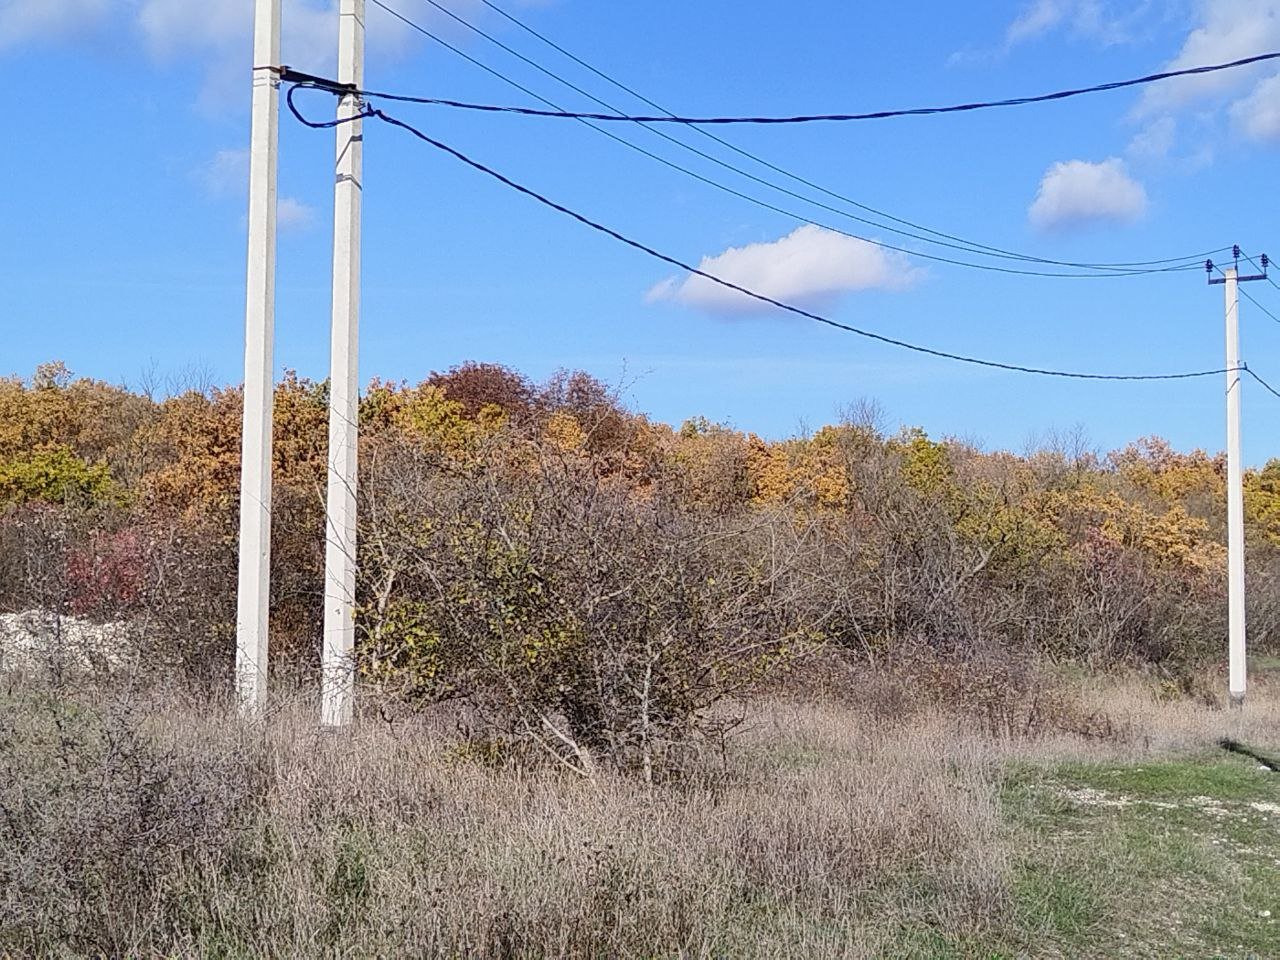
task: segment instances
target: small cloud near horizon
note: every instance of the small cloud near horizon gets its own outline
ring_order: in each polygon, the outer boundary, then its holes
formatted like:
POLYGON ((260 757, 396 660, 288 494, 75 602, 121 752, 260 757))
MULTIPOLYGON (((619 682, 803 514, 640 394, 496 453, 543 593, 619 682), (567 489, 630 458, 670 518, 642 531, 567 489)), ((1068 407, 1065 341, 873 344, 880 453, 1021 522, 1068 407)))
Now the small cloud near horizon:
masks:
MULTIPOLYGON (((814 307, 828 305, 848 293, 871 289, 902 290, 917 282, 924 272, 912 266, 905 256, 882 248, 875 244, 812 225, 803 226, 779 240, 729 248, 718 255, 703 257, 698 269, 773 299, 802 306, 814 307)), ((775 308, 700 276, 693 276, 668 278, 652 288, 646 298, 649 302, 672 301, 723 314, 750 314, 767 312, 775 308)))
POLYGON ((1098 223, 1126 223, 1136 221, 1146 214, 1148 203, 1145 188, 1130 176, 1123 160, 1113 157, 1100 162, 1076 160, 1055 163, 1044 174, 1036 197, 1028 211, 1029 220, 1036 228, 1047 231, 1058 230, 1098 223))

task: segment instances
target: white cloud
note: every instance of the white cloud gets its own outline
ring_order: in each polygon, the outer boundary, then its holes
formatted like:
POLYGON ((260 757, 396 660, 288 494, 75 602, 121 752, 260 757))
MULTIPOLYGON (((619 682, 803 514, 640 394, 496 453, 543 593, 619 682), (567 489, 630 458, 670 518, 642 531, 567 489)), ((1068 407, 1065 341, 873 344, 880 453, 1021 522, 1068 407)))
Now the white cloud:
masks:
MULTIPOLYGON (((1127 152, 1132 159, 1167 159, 1192 172, 1212 164, 1215 144, 1222 139, 1224 112, 1239 135, 1261 141, 1280 140, 1280 106, 1275 105, 1280 92, 1280 79, 1260 78, 1269 67, 1260 65, 1165 81, 1145 87, 1130 117, 1147 121, 1147 126, 1134 139, 1127 152), (1175 116, 1190 122, 1191 135, 1183 135, 1193 149, 1181 158, 1173 155, 1175 116), (1253 92, 1240 97, 1251 84, 1253 92)), ((1163 70, 1177 70, 1237 60, 1280 49, 1280 0, 1196 0, 1193 24, 1176 57, 1164 65, 1163 70)))
POLYGON ((302 201, 289 197, 281 197, 278 202, 277 213, 278 227, 282 230, 301 230, 311 227, 315 223, 317 216, 315 209, 302 201))
POLYGON ((1260 81, 1249 96, 1231 105, 1230 115, 1237 130, 1250 139, 1261 141, 1280 141, 1280 73, 1260 81))
POLYGON ((1212 165, 1215 158, 1215 146, 1219 139, 1214 130, 1214 119, 1212 115, 1202 115, 1181 120, 1172 114, 1163 114, 1148 122, 1134 135, 1125 150, 1125 157, 1137 165, 1148 168, 1153 165, 1187 174, 1195 173, 1212 165), (1180 138, 1185 144, 1184 150, 1176 150, 1180 138), (1179 138, 1179 131, 1185 127, 1190 128, 1179 138))
POLYGON ((59 39, 83 33, 98 25, 119 0, 6 0, 0 3, 0 50, 46 39, 59 39))
POLYGON ((1066 33, 1074 39, 1088 41, 1104 47, 1137 42, 1147 39, 1170 13, 1168 8, 1174 5, 1174 0, 1024 0, 1021 10, 1005 29, 1003 43, 993 47, 965 48, 952 53, 947 62, 951 65, 985 63, 1006 56, 1017 47, 1043 38, 1056 32, 1066 33))
MULTIPOLYGON (((140 42, 155 60, 168 61, 183 57, 194 61, 205 74, 200 104, 211 111, 223 110, 228 103, 247 105, 248 71, 251 66, 254 0, 0 0, 0 51, 40 41, 65 41, 123 25, 127 35, 140 42)), ((317 73, 332 72, 336 60, 337 0, 284 0, 282 16, 282 60, 305 71, 317 73)), ((371 55, 389 56, 401 52, 411 35, 408 26, 372 4, 368 10, 368 42, 371 55)), ((424 21, 430 25, 433 17, 424 14, 424 21)))
POLYGON ((1129 42, 1135 39, 1158 6, 1150 0, 1138 4, 1128 0, 1119 3, 1106 0, 1034 0, 1006 27, 1005 42, 1006 49, 1037 39, 1057 29, 1065 29, 1075 36, 1091 40, 1106 46, 1129 42))
MULTIPOLYGON (((252 64, 254 0, 141 0, 137 10, 137 25, 152 57, 163 61, 192 56, 204 63, 205 79, 199 103, 207 112, 223 112, 230 105, 248 104, 247 76, 252 64)), ((303 71, 320 74, 332 73, 336 59, 338 15, 335 0, 284 0, 282 15, 282 61, 303 71)), ((371 7, 370 43, 376 49, 383 32, 380 7, 371 7)), ((387 33, 398 35, 400 31, 392 27, 387 33)))
MULTIPOLYGON (((252 47, 254 0, 140 0, 137 9, 137 22, 152 53, 161 59, 203 50, 217 54, 233 52, 247 63, 252 47)), ((282 58, 288 63, 308 72, 331 68, 336 58, 338 14, 336 0, 284 0, 282 15, 282 58)), ((368 9, 369 28, 368 42, 375 51, 407 28, 372 4, 368 9)))
POLYGON ((248 148, 220 150, 199 172, 199 177, 210 194, 217 196, 243 193, 248 180, 250 155, 248 148))
POLYGON ((1168 157, 1174 145, 1177 128, 1177 121, 1172 115, 1165 115, 1146 124, 1132 139, 1126 150, 1127 154, 1132 158, 1144 160, 1162 160, 1168 157))
POLYGON ((1025 9, 1006 29, 1006 43, 1011 46, 1040 36, 1058 26, 1067 15, 1069 4, 1063 0, 1039 0, 1025 9))
MULTIPOLYGON (((804 306, 818 306, 832 302, 846 292, 871 289, 903 289, 918 280, 922 272, 911 266, 905 257, 866 242, 809 224, 776 241, 733 248, 701 261, 700 270, 777 300, 804 306)), ((647 294, 650 301, 671 300, 717 312, 748 313, 769 311, 769 305, 731 290, 703 277, 692 275, 684 279, 672 278, 657 285, 647 294)))
POLYGON ((1138 219, 1147 211, 1147 195, 1142 185, 1130 177, 1122 160, 1113 157, 1098 163, 1076 160, 1056 163, 1044 174, 1037 196, 1029 209, 1029 219, 1034 226, 1047 230, 1081 225, 1093 222, 1128 222, 1138 219))
MULTIPOLYGON (((1280 0, 1200 0, 1197 25, 1186 38, 1178 55, 1165 66, 1164 70, 1176 70, 1237 60, 1274 50, 1280 45, 1280 0)), ((1140 114, 1176 109, 1203 98, 1226 94, 1255 78, 1260 68, 1246 68, 1161 82, 1146 88, 1136 110, 1140 114)))
MULTIPOLYGON (((73 39, 97 27, 124 24, 159 59, 195 54, 203 57, 203 64, 211 70, 226 69, 228 59, 238 68, 249 66, 255 0, 0 0, 0 51, 35 41, 73 39)), ((338 0, 282 0, 282 56, 286 62, 310 73, 331 69, 335 60, 338 0)), ((367 9, 368 39, 371 53, 385 55, 402 51, 414 34, 408 25, 372 3, 367 9)), ((452 22, 444 12, 423 8, 414 17, 429 28, 452 29, 452 22)), ((471 19, 487 13, 480 0, 451 0, 450 6, 456 14, 471 19)), ((512 0, 519 7, 546 7, 559 0, 512 0)))

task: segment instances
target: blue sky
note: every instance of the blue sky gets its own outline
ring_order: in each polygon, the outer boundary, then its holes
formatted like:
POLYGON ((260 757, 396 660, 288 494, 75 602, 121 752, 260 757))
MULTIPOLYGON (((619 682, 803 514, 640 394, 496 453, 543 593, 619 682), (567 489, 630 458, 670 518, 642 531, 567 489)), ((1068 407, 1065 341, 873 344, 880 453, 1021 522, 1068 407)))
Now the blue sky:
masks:
MULTIPOLYGON (((829 421, 859 397, 877 400, 889 420, 1016 451, 1047 431, 1078 426, 1103 450, 1155 433, 1184 448, 1223 446, 1222 383, 1215 379, 1166 384, 1079 384, 976 369, 899 351, 785 315, 744 308, 497 185, 393 129, 371 123, 366 133, 365 257, 361 376, 414 380, 468 359, 508 364, 540 379, 563 367, 584 369, 621 388, 631 406, 673 423, 698 414, 777 438, 829 421)), ((0 0, 0 73, 14 90, 0 174, 9 186, 0 241, 0 372, 26 375, 41 361, 60 357, 78 374, 137 385, 146 375, 239 382, 242 360, 250 0, 0 0)), ((935 229, 1047 258, 1124 262, 1190 254, 1239 242, 1250 253, 1269 252, 1280 204, 1280 69, 1253 70, 1015 110, 856 124, 718 129, 730 141, 847 197, 935 229)), ((709 114, 857 111, 1019 95, 1280 50, 1280 0, 1017 0, 976 5, 689 0, 498 0, 535 29, 672 110, 709 114)), ((576 123, 397 106, 392 112, 559 201, 679 257, 889 336, 1014 363, 1127 374, 1222 367, 1222 291, 1194 272, 1121 279, 1069 280, 1002 276, 890 255, 732 197, 632 152, 576 123)), ((276 367, 322 378, 327 371, 333 133, 305 130, 284 114, 276 367)), ((367 86, 453 98, 527 104, 529 98, 371 8, 367 86)), ((567 107, 593 105, 446 18, 422 0, 386 1, 476 58, 567 107)), ((472 0, 445 0, 460 15, 595 94, 632 110, 642 106, 472 0)), ((286 0, 286 61, 303 70, 332 72, 335 13, 322 0, 286 0)), ((895 238, 741 179, 639 129, 611 130, 738 190, 876 239, 895 238)), ((1247 300, 1242 303, 1244 358, 1263 375, 1280 382, 1280 327, 1247 300)), ((1245 398, 1246 459, 1257 464, 1280 453, 1273 428, 1280 403, 1250 383, 1245 398)), ((739 165, 750 163, 690 131, 669 132, 739 165)), ((1280 290, 1256 283, 1248 291, 1280 316, 1280 290)), ((332 101, 313 93, 304 101, 316 116, 332 111, 332 101)))

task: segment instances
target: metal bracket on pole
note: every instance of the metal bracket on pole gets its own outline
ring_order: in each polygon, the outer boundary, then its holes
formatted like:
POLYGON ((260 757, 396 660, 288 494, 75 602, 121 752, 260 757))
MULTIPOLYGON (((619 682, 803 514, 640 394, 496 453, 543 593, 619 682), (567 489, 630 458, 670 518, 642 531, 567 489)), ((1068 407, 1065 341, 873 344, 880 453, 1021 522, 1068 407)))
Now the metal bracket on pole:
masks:
POLYGON ((278 69, 282 82, 302 84, 340 94, 356 94, 360 92, 357 83, 344 83, 298 71, 286 65, 278 69))

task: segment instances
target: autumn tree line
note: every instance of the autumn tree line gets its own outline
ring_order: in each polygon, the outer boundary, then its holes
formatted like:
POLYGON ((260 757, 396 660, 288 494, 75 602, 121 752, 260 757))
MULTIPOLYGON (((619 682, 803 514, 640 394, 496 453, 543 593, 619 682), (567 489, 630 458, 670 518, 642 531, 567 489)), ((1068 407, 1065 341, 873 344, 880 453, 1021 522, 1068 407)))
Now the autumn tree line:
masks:
MULTIPOLYGON (((1087 733, 1093 720, 1061 710, 1035 679, 1054 669, 1141 669, 1176 687, 1223 658, 1225 648, 1225 462, 1221 456, 1178 452, 1154 437, 1101 457, 1061 437, 1026 455, 984 451, 914 429, 885 431, 872 409, 861 408, 809 435, 776 442, 700 419, 676 429, 627 410, 607 387, 584 373, 563 373, 540 385, 502 366, 469 363, 414 385, 374 380, 361 398, 360 571, 357 626, 362 695, 406 707, 450 703, 464 710, 478 749, 502 756, 528 753, 587 772, 601 762, 651 775, 731 725, 742 694, 878 696, 903 684, 960 704, 992 727, 1030 726, 1050 715, 1087 733)), ((0 379, 0 613, 37 609, 130 627, 142 669, 221 691, 227 689, 233 662, 241 393, 237 388, 189 389, 164 397, 73 376, 60 364, 47 364, 30 378, 0 379)), ((289 374, 275 390, 271 664, 279 685, 310 683, 317 667, 322 612, 327 385, 289 374)), ((1280 623, 1280 459, 1246 475, 1250 639, 1256 652, 1275 648, 1280 623)))

